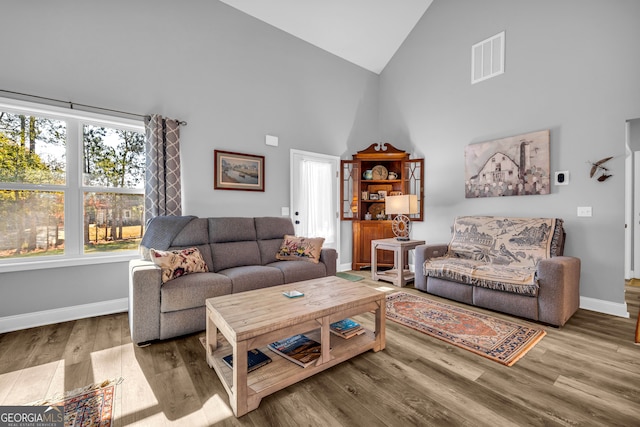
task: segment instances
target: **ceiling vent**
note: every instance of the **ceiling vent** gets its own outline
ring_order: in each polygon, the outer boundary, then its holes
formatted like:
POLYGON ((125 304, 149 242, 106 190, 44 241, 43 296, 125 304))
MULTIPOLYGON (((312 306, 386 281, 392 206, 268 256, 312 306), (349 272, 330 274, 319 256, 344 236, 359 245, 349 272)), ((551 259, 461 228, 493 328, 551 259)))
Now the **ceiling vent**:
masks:
POLYGON ((474 84, 479 82, 496 76, 504 73, 505 36, 504 31, 496 35, 480 42, 472 46, 472 68, 471 83, 474 84))

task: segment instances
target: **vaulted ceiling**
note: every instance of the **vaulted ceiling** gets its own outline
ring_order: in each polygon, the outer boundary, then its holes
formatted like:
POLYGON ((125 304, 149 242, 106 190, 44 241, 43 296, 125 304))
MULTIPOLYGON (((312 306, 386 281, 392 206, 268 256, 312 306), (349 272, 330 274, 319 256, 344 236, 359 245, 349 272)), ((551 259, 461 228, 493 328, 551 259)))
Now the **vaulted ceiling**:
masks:
POLYGON ((254 0, 220 0, 220 1, 305 41, 375 73, 381 72, 430 5, 433 0, 254 0))

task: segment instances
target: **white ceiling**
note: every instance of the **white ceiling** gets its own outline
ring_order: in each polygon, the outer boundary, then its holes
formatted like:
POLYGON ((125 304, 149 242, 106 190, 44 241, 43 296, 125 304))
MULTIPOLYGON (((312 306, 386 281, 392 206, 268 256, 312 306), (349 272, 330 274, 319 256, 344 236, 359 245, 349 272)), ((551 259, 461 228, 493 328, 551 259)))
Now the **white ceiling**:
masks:
POLYGON ((224 3, 327 51, 373 72, 379 74, 384 68, 427 9, 433 0, 220 0, 224 3))

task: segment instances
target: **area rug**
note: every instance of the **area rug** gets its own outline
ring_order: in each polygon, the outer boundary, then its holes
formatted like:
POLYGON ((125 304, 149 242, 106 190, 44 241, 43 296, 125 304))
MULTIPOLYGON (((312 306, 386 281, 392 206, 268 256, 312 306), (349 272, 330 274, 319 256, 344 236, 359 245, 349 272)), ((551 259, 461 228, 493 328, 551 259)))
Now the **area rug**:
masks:
POLYGON ((51 398, 32 403, 31 406, 64 406, 64 426, 87 427, 91 426, 108 427, 112 426, 112 418, 115 402, 115 397, 116 387, 124 380, 120 377, 119 379, 107 380, 97 384, 93 384, 82 388, 67 392, 60 396, 55 396, 51 398))
POLYGON ((386 311, 386 318, 429 335, 507 366, 511 366, 522 357, 546 334, 545 330, 530 327, 477 312, 429 299, 424 297, 403 292, 397 292, 387 296, 386 311))
POLYGON ((348 273, 341 272, 337 272, 335 276, 354 282, 356 282, 364 279, 364 277, 348 273))

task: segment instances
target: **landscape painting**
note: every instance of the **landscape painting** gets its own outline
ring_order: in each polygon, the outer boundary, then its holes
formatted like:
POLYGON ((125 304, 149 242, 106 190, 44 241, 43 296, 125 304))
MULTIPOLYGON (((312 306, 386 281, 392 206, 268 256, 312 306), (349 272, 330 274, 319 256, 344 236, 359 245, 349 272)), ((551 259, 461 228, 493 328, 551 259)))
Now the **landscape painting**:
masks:
POLYGON ((214 189, 252 191, 264 191, 264 156, 246 154, 214 150, 214 189))
POLYGON ((550 162, 549 129, 486 142, 468 145, 465 150, 465 198, 473 198, 548 194, 550 190, 550 162))

